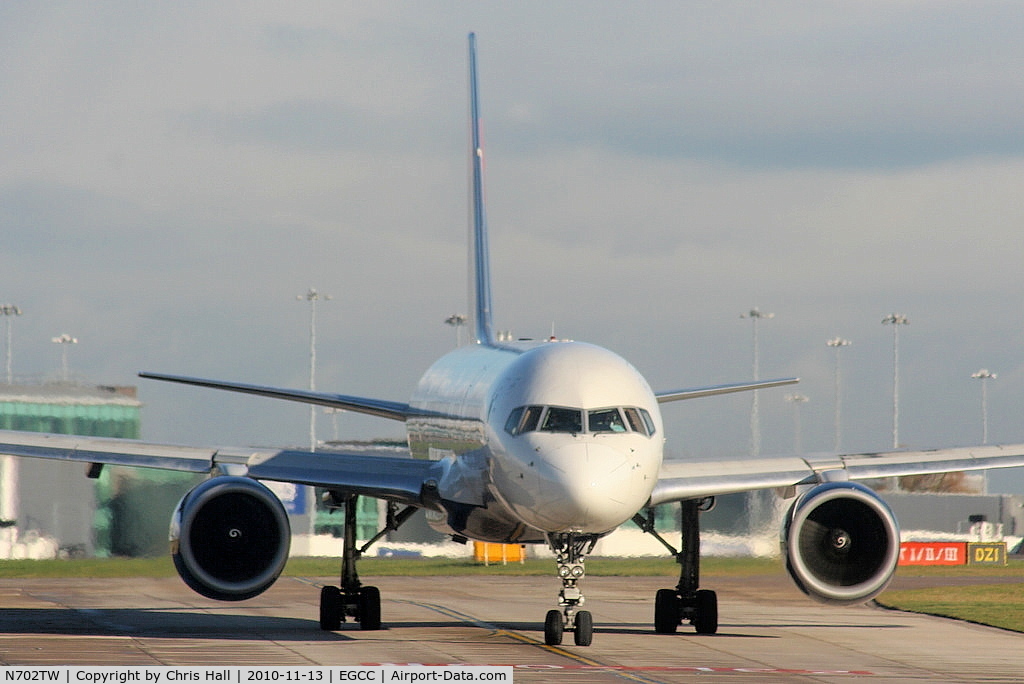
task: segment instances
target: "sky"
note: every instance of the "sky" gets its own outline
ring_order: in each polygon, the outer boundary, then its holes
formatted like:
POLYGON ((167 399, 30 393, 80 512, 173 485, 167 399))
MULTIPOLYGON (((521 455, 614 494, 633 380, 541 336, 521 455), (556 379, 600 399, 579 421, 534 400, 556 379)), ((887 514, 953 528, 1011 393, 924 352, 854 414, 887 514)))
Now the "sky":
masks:
MULTIPOLYGON (((142 370, 302 388, 308 386, 310 304, 295 298, 313 287, 333 298, 318 303, 318 389, 405 401, 425 368, 457 343, 446 317, 467 311, 467 33, 477 32, 496 327, 526 337, 558 336, 601 344, 630 360, 658 391, 752 379, 753 307, 776 315, 758 323, 760 377, 800 376, 800 386, 759 392, 762 454, 831 450, 834 443, 835 350, 825 342, 838 335, 853 342, 840 350, 842 450, 855 453, 893 446, 893 329, 880 321, 896 311, 910 320, 899 328, 899 444, 916 449, 981 443, 981 383, 970 375, 987 367, 989 442, 1024 443, 1024 236, 1024 9, 1018 2, 614 2, 144 3, 0 3, 0 300, 24 311, 12 323, 14 375, 30 380, 56 377, 62 350, 50 338, 66 332, 80 341, 67 350, 72 374, 86 383, 138 385, 146 440, 209 445, 303 445, 308 438, 308 410, 303 406, 137 379, 142 370)), ((745 457, 751 443, 751 396, 735 395, 664 405, 668 453, 685 458, 745 457)), ((401 437, 402 424, 342 413, 318 418, 321 438, 401 437)), ((1024 472, 991 477, 990 490, 1024 494, 1024 472)))

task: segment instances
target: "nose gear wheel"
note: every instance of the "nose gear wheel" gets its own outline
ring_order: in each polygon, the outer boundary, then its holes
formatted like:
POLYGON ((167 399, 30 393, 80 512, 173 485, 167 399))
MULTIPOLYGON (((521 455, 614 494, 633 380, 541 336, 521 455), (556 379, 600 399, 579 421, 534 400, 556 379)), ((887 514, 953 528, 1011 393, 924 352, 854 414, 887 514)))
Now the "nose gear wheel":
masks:
POLYGON ((546 614, 544 627, 545 645, 561 645, 564 631, 571 631, 574 636, 574 643, 579 646, 588 646, 592 643, 593 627, 593 618, 589 611, 577 609, 586 602, 578 583, 585 575, 585 558, 593 549, 598 537, 593 535, 583 535, 572 533, 548 534, 548 543, 555 554, 559 577, 562 582, 558 603, 563 611, 551 610, 546 614))

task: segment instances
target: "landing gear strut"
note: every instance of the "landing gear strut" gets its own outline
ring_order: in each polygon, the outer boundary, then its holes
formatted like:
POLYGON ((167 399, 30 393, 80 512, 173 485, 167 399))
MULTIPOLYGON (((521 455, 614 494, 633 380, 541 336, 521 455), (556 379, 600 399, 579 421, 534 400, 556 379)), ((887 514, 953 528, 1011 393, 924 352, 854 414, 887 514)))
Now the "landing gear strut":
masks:
POLYGON ((715 634, 718 628, 717 596, 714 591, 699 589, 700 540, 699 513, 710 509, 714 502, 713 498, 682 501, 680 517, 681 529, 681 550, 677 551, 654 530, 653 510, 646 517, 638 513, 633 520, 643 531, 652 535, 670 551, 680 565, 680 579, 675 589, 663 589, 658 591, 655 598, 655 632, 663 634, 675 633, 683 620, 688 620, 699 634, 715 634))
POLYGON ((356 507, 357 495, 348 495, 338 503, 344 507, 343 546, 340 587, 326 586, 321 589, 319 617, 320 630, 330 631, 338 630, 347 617, 352 617, 363 630, 379 630, 381 626, 380 593, 377 587, 361 585, 356 568, 356 561, 374 543, 390 531, 397 529, 416 511, 415 507, 408 506, 396 514, 396 505, 388 501, 386 526, 361 547, 357 547, 356 533, 357 515, 356 507))
POLYGON ((545 644, 550 645, 561 645, 564 631, 573 631, 575 645, 588 646, 592 643, 593 629, 593 618, 589 611, 576 609, 584 604, 585 600, 577 582, 585 576, 585 556, 593 550, 597 537, 589 535, 578 535, 570 533, 548 535, 548 542, 555 554, 558 568, 558 574, 562 582, 558 605, 562 607, 562 611, 554 609, 547 612, 544 626, 545 644))

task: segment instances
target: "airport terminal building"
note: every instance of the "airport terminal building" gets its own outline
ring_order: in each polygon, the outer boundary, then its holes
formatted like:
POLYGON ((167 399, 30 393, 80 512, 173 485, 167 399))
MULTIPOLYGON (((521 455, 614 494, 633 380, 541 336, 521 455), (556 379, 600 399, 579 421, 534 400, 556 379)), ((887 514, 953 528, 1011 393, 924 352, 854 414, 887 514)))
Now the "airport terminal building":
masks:
MULTIPOLYGON (((80 463, 0 456, 0 559, 109 556, 156 556, 168 553, 168 525, 172 512, 183 495, 204 479, 204 475, 155 469, 106 466, 94 480, 86 476, 87 467, 80 463)), ((141 438, 141 404, 134 386, 91 385, 69 382, 47 382, 36 384, 0 384, 0 429, 115 438, 137 439, 141 438)), ((293 538, 308 538, 313 526, 309 510, 316 504, 313 492, 299 487, 301 497, 274 486, 292 518, 293 538)), ((360 499, 360 538, 367 539, 377 531, 378 505, 374 499, 360 499)), ((324 537, 340 535, 341 513, 316 509, 315 530, 324 537)))
MULTIPOLYGON (((0 559, 106 555, 131 542, 132 528, 138 526, 137 515, 119 515, 125 508, 125 497, 141 498, 129 492, 137 487, 128 485, 122 469, 106 469, 99 480, 87 478, 82 464, 0 456, 0 559)), ((68 383, 0 384, 0 429, 137 439, 141 431, 140 404, 134 387, 97 386, 68 383)), ((131 480, 152 491, 152 478, 140 479, 131 473, 131 480)), ((157 537, 165 548, 167 511, 161 513, 163 531, 157 537)), ((176 486, 174 496, 180 495, 176 486)))

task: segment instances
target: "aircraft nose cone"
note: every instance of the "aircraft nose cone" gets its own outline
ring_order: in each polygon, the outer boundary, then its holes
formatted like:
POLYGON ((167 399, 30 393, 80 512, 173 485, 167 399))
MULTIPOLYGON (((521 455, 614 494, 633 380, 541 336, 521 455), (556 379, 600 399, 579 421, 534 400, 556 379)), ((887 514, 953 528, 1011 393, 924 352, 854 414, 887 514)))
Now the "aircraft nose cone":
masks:
POLYGON ((628 453, 600 443, 591 441, 562 446, 544 457, 545 468, 539 473, 542 504, 537 511, 543 518, 543 528, 549 531, 605 532, 621 524, 632 517, 650 494, 644 490, 641 475, 628 453))

